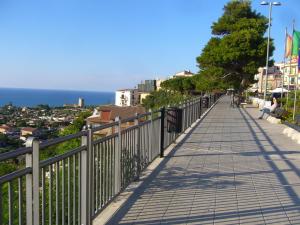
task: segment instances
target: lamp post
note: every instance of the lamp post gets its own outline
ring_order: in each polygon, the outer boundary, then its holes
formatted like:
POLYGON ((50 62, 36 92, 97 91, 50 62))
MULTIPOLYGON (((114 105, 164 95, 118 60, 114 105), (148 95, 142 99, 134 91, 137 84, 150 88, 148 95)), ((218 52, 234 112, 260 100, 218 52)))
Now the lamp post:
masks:
POLYGON ((266 100, 267 89, 268 75, 269 61, 269 57, 270 39, 271 23, 272 7, 275 6, 279 6, 282 4, 279 2, 273 2, 263 1, 259 4, 264 5, 268 5, 269 7, 269 16, 268 31, 267 48, 266 66, 265 78, 265 82, 264 99, 264 103, 266 100))

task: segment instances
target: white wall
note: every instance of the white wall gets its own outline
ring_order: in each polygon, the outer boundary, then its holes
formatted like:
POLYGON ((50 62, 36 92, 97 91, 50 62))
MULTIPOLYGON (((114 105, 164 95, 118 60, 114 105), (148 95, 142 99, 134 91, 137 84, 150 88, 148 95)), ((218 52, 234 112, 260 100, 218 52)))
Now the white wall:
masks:
POLYGON ((119 91, 116 91, 115 98, 115 105, 120 106, 130 106, 132 103, 132 98, 131 100, 132 95, 132 91, 130 90, 126 90, 122 91, 123 90, 119 91))

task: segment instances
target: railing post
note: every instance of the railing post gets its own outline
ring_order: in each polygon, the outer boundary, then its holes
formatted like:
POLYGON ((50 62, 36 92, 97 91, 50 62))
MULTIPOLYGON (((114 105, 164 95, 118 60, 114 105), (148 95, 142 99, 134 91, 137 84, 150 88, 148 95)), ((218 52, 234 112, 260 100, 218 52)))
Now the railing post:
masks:
POLYGON ((194 111, 193 116, 193 124, 196 120, 197 116, 197 110, 196 106, 197 102, 195 98, 194 97, 193 106, 193 113, 194 111))
MULTIPOLYGON (((27 174, 26 175, 26 223, 27 225, 31 225, 33 222, 33 189, 32 180, 33 174, 31 173, 27 174)), ((26 156, 25 160, 26 162, 26 168, 32 168, 32 153, 27 153, 26 156)))
POLYGON ((36 139, 34 139, 32 143, 32 175, 33 195, 33 225, 39 225, 39 179, 39 141, 36 139))
POLYGON ((199 120, 201 118, 202 112, 202 97, 200 97, 199 100, 199 120))
POLYGON ((165 124, 164 126, 165 118, 165 108, 163 108, 165 107, 161 108, 161 129, 160 133, 161 133, 160 137, 161 135, 160 140, 160 156, 161 158, 164 157, 164 137, 165 133, 164 130, 165 124))
POLYGON ((114 184, 115 186, 115 194, 119 193, 119 192, 121 188, 121 160, 121 154, 122 148, 121 143, 121 120, 119 116, 115 118, 115 121, 119 123, 115 127, 115 133, 117 133, 118 134, 116 138, 115 159, 114 157, 115 164, 114 162, 115 178, 114 184))
POLYGON ((135 113, 135 116, 134 125, 138 126, 135 134, 136 143, 137 157, 136 155, 137 159, 137 172, 135 180, 139 180, 139 178, 141 170, 141 156, 140 139, 140 131, 139 122, 138 113, 135 113))
POLYGON ((151 109, 148 111, 151 113, 150 116, 150 131, 149 138, 150 142, 149 147, 150 152, 149 153, 149 162, 153 161, 152 160, 153 154, 153 146, 156 146, 154 145, 153 144, 153 140, 154 142, 153 137, 154 137, 153 132, 153 113, 151 109))
POLYGON ((92 141, 93 143, 93 138, 91 126, 89 124, 87 132, 87 142, 88 160, 88 176, 89 188, 89 192, 88 197, 89 197, 88 201, 89 205, 88 212, 88 220, 89 224, 92 224, 92 213, 94 213, 94 171, 94 155, 92 141))
POLYGON ((193 111, 194 103, 194 99, 192 99, 191 102, 191 110, 190 108, 191 112, 191 119, 190 126, 191 126, 194 120, 194 109, 193 111))
POLYGON ((81 170, 80 177, 81 182, 80 193, 81 198, 80 200, 81 204, 80 213, 81 222, 80 220, 81 225, 90 225, 90 219, 89 221, 90 215, 89 217, 90 212, 89 210, 90 206, 89 201, 89 161, 88 163, 89 155, 89 132, 87 131, 86 135, 81 137, 81 144, 82 146, 86 146, 86 149, 81 152, 81 159, 80 166, 81 164, 80 172, 81 170))

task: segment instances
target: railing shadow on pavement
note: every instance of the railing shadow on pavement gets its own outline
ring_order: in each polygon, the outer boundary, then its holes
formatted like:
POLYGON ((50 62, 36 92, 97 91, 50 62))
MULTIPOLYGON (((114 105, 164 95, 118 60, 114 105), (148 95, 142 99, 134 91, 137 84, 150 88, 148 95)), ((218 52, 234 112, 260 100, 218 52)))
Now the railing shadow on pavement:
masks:
MULTIPOLYGON (((243 110, 239 109, 240 112, 245 121, 245 122, 254 138, 255 138, 257 145, 259 145, 260 146, 261 154, 272 169, 272 170, 276 172, 276 176, 277 176, 286 192, 294 203, 294 205, 299 207, 300 205, 300 198, 289 183, 287 179, 282 172, 274 162, 272 158, 269 156, 273 154, 271 154, 265 149, 264 144, 262 144, 260 139, 258 138, 256 133, 250 123, 249 120, 256 126, 263 135, 270 147, 271 145, 274 150, 276 150, 272 153, 277 155, 288 165, 289 169, 290 170, 297 174, 298 177, 300 177, 300 170, 287 158, 285 156, 284 152, 281 151, 271 139, 261 126, 258 123, 247 111, 248 110, 243 110)), ((297 153, 299 154, 300 152, 295 152, 293 151, 289 154, 297 153)), ((299 210, 300 212, 300 207, 299 210)))
MULTIPOLYGON (((290 211, 299 210, 299 199, 297 195, 281 173, 293 170, 299 175, 299 170, 290 164, 290 169, 280 169, 275 165, 269 155, 278 155, 284 158, 285 161, 289 160, 283 156, 286 154, 300 153, 296 151, 283 151, 279 150, 266 133, 256 122, 256 124, 259 129, 259 133, 264 135, 264 139, 258 138, 257 133, 252 127, 247 119, 240 109, 238 109, 242 115, 244 120, 250 131, 254 141, 261 151, 262 152, 249 152, 223 153, 226 154, 235 154, 245 156, 263 156, 271 168, 271 170, 261 171, 262 170, 237 173, 218 173, 217 176, 214 172, 201 175, 197 170, 195 175, 187 176, 183 179, 180 175, 174 184, 168 184, 169 180, 167 179, 168 175, 172 175, 184 172, 182 168, 172 167, 172 171, 165 168, 166 164, 172 159, 178 157, 182 157, 197 156, 197 154, 187 155, 178 155, 176 154, 179 148, 185 143, 186 143, 192 133, 194 134, 194 128, 166 158, 142 185, 138 192, 128 200, 127 204, 123 207, 109 223, 110 224, 117 224, 129 211, 139 199, 142 194, 152 195, 151 189, 155 190, 155 192, 173 190, 177 188, 182 190, 187 189, 187 192, 183 193, 186 201, 193 200, 190 193, 188 191, 193 186, 204 189, 216 185, 216 183, 210 181, 210 179, 216 176, 221 177, 244 175, 249 175, 272 174, 276 173, 282 185, 272 188, 284 188, 294 204, 287 204, 283 207, 286 212, 290 211), (163 168, 165 172, 164 176, 166 179, 162 179, 156 184, 151 184, 153 180, 157 178, 163 168), (264 146, 271 146, 275 148, 276 152, 267 152, 264 146), (203 181, 203 186, 198 186, 202 183, 203 181), (198 178, 197 182, 195 178, 198 178)), ((239 216, 236 211, 231 211, 214 213, 214 212, 203 215, 181 215, 185 208, 185 206, 179 207, 177 205, 174 215, 178 215, 171 218, 163 219, 159 218, 160 206, 155 204, 155 209, 151 215, 151 213, 147 214, 147 220, 134 221, 134 224, 166 224, 199 223, 211 221, 215 218, 222 219, 227 219, 227 223, 232 219, 234 223, 236 218, 240 218, 240 224, 243 224, 243 217, 254 217, 263 211, 264 215, 281 213, 283 209, 282 206, 272 206, 272 199, 270 199, 269 204, 270 205, 259 208, 246 210, 239 210, 239 216)), ((268 184, 264 184, 264 180, 260 180, 260 190, 267 192, 270 190, 268 184)), ((258 201, 252 197, 251 193, 247 193, 247 190, 240 190, 240 193, 244 192, 248 194, 248 201, 258 201)), ((238 183, 229 183, 225 181, 224 186, 224 190, 227 186, 234 185, 238 185, 238 183)), ((213 198, 213 196, 203 194, 203 199, 213 198)), ((213 154, 208 152, 203 154, 198 154, 198 156, 209 155, 213 154)), ((161 195, 162 199, 161 204, 164 204, 163 200, 166 197, 161 195)), ((133 224, 130 222, 126 223, 126 219, 122 224, 133 224)), ((221 155, 223 154, 217 151, 216 155, 221 155)), ((274 224, 279 221, 273 220, 274 224)), ((147 199, 142 205, 147 203, 147 199)), ((253 219, 253 224, 256 223, 253 219)), ((261 221, 256 222, 261 224, 261 221)))
MULTIPOLYGON (((214 181, 211 179, 215 173, 207 174, 200 176, 198 171, 193 175, 182 177, 180 174, 183 171, 181 167, 172 167, 172 169, 166 169, 166 166, 171 159, 175 157, 177 152, 187 141, 194 132, 197 126, 193 126, 186 134, 184 138, 180 140, 175 147, 154 170, 142 183, 135 192, 135 193, 128 198, 126 202, 114 216, 108 221, 108 225, 118 224, 118 223, 129 211, 133 206, 140 198, 143 194, 147 193, 151 193, 151 189, 155 189, 159 191, 165 191, 178 189, 182 190, 187 189, 186 198, 192 197, 190 195, 189 189, 194 188, 199 188, 208 189, 217 185, 224 188, 231 187, 242 184, 242 182, 236 181, 214 181), (173 183, 168 180, 168 176, 175 173, 179 173, 178 177, 173 182, 173 183), (164 175, 165 179, 157 178, 162 170, 165 170, 164 175), (158 179, 160 180, 157 184, 152 184, 154 179, 158 179)), ((150 221, 144 221, 139 223, 137 220, 134 224, 151 224, 155 223, 155 219, 150 221)), ((171 224, 183 223, 178 220, 171 220, 171 224)), ((198 124, 202 124, 202 120, 206 117, 202 117, 198 124)), ((154 213, 153 217, 157 216, 154 213)), ((199 220, 196 221, 202 221, 201 219, 199 220)), ((159 207, 157 210, 159 211, 159 207)), ((159 223, 159 219, 157 222, 159 223)))

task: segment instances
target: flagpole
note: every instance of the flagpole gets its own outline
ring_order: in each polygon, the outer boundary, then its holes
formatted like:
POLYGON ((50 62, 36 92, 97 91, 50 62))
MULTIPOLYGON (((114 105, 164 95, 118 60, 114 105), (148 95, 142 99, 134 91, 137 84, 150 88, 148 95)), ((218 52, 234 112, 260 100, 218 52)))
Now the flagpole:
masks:
MULTIPOLYGON (((293 20, 292 31, 292 39, 291 50, 291 54, 289 66, 289 72, 288 76, 289 82, 288 82, 289 84, 288 91, 290 87, 290 78, 292 65, 290 64, 292 64, 293 52, 293 37, 295 24, 295 20, 293 20)), ((287 104, 286 102, 287 106, 287 110, 288 109, 289 95, 287 92, 287 104)))
MULTIPOLYGON (((298 83, 298 65, 296 68, 296 75, 295 73, 296 79, 296 86, 294 92, 294 100, 293 115, 293 121, 295 120, 296 108, 297 99, 298 83)), ((298 56, 299 58, 299 54, 298 52, 298 56)))
POLYGON ((285 33, 285 41, 284 50, 283 65, 283 71, 282 78, 282 82, 281 89, 282 87, 281 94, 281 108, 283 105, 283 96, 284 80, 285 69, 286 59, 286 51, 287 45, 286 47, 287 37, 287 28, 286 26, 285 33))
MULTIPOLYGON (((296 110, 297 96, 298 84, 298 80, 299 64, 299 45, 298 48, 298 52, 297 65, 295 73, 295 77, 296 81, 294 92, 294 100, 293 115, 293 122, 295 119, 296 110)), ((294 30, 293 32, 293 37, 294 35, 294 30)))

